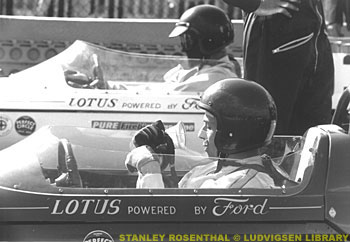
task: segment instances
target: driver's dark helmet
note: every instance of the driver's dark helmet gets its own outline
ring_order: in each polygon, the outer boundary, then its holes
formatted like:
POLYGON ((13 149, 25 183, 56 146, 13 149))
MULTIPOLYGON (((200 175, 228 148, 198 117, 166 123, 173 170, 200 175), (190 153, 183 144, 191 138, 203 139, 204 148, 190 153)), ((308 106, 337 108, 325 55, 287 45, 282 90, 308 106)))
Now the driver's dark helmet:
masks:
POLYGON ((217 82, 206 89, 198 103, 199 107, 214 115, 217 121, 217 131, 214 141, 217 149, 220 154, 232 154, 241 152, 260 147, 270 143, 275 130, 277 118, 277 112, 275 104, 270 94, 260 85, 254 82, 236 78, 231 78, 217 82))
POLYGON ((169 37, 182 37, 181 41, 183 50, 186 52, 192 48, 195 44, 199 44, 199 50, 203 56, 208 56, 222 49, 233 41, 234 35, 233 26, 228 17, 224 12, 224 11, 217 7, 212 5, 199 5, 189 9, 183 13, 175 27, 170 34, 169 37))

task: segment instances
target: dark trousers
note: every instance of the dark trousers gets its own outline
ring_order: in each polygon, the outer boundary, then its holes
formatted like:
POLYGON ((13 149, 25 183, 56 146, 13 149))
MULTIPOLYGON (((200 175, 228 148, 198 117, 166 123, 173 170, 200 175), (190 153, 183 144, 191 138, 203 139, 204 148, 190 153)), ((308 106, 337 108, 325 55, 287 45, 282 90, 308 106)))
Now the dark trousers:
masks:
POLYGON ((277 107, 278 117, 276 134, 292 134, 301 135, 310 127, 320 124, 326 124, 330 123, 331 117, 332 97, 334 88, 334 68, 332 54, 329 42, 323 28, 317 30, 317 21, 307 20, 301 18, 299 23, 297 17, 293 22, 283 17, 277 20, 275 16, 271 21, 265 18, 261 18, 256 21, 251 32, 245 59, 245 75, 247 79, 255 81, 264 86, 270 93, 274 99, 277 107), (299 39, 304 40, 297 42, 293 41, 299 39))

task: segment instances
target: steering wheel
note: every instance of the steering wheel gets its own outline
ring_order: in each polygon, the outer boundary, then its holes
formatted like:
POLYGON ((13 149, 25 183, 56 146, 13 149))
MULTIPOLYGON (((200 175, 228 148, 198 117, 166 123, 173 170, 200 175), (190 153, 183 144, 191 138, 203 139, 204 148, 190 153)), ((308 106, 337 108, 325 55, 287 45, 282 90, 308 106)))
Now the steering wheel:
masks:
POLYGON ((335 124, 341 127, 348 132, 349 130, 349 117, 348 108, 350 100, 350 91, 349 87, 347 87, 342 94, 339 100, 335 111, 332 118, 331 124, 335 124))
POLYGON ((93 81, 92 79, 85 74, 78 71, 72 70, 67 70, 65 71, 64 72, 65 78, 68 84, 73 87, 78 88, 91 88, 90 85, 93 81))
POLYGON ((91 77, 84 73, 74 70, 65 70, 64 73, 67 83, 71 86, 76 88, 97 89, 109 89, 109 86, 107 82, 104 78, 103 72, 100 63, 96 54, 92 54, 93 66, 93 77, 91 77))

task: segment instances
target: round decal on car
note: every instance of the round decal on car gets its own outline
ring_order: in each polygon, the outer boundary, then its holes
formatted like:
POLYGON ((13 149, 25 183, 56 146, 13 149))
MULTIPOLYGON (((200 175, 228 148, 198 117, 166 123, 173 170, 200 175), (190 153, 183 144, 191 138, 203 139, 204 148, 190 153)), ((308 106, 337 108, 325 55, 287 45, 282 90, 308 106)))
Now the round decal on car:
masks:
POLYGON ((0 114, 0 137, 1 137, 5 136, 9 134, 12 128, 12 122, 9 117, 8 117, 4 115, 0 114))
POLYGON ((25 136, 27 136, 31 134, 35 131, 36 127, 36 123, 33 118, 32 118, 28 116, 21 116, 23 117, 19 117, 15 122, 15 128, 18 134, 25 136))
POLYGON ((114 242, 114 241, 111 235, 108 233, 104 231, 100 230, 95 230, 86 235, 86 236, 83 241, 84 242, 93 242, 97 241, 110 242, 114 242))

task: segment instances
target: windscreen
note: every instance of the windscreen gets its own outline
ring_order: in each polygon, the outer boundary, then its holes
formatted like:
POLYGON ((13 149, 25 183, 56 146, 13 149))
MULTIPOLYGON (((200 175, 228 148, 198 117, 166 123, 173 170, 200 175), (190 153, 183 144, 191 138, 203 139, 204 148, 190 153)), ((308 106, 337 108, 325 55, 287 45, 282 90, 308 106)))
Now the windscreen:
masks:
MULTIPOLYGON (((120 90, 128 90, 142 85, 144 89, 151 89, 156 84, 172 84, 181 80, 177 77, 180 75, 191 75, 197 73, 193 67, 203 65, 202 60, 188 59, 184 56, 174 56, 162 55, 144 54, 125 52, 106 48, 81 41, 76 41, 73 45, 59 55, 59 59, 67 82, 70 86, 77 88, 90 88, 120 90)), ((205 63, 213 67, 221 61, 211 60, 205 63)))

